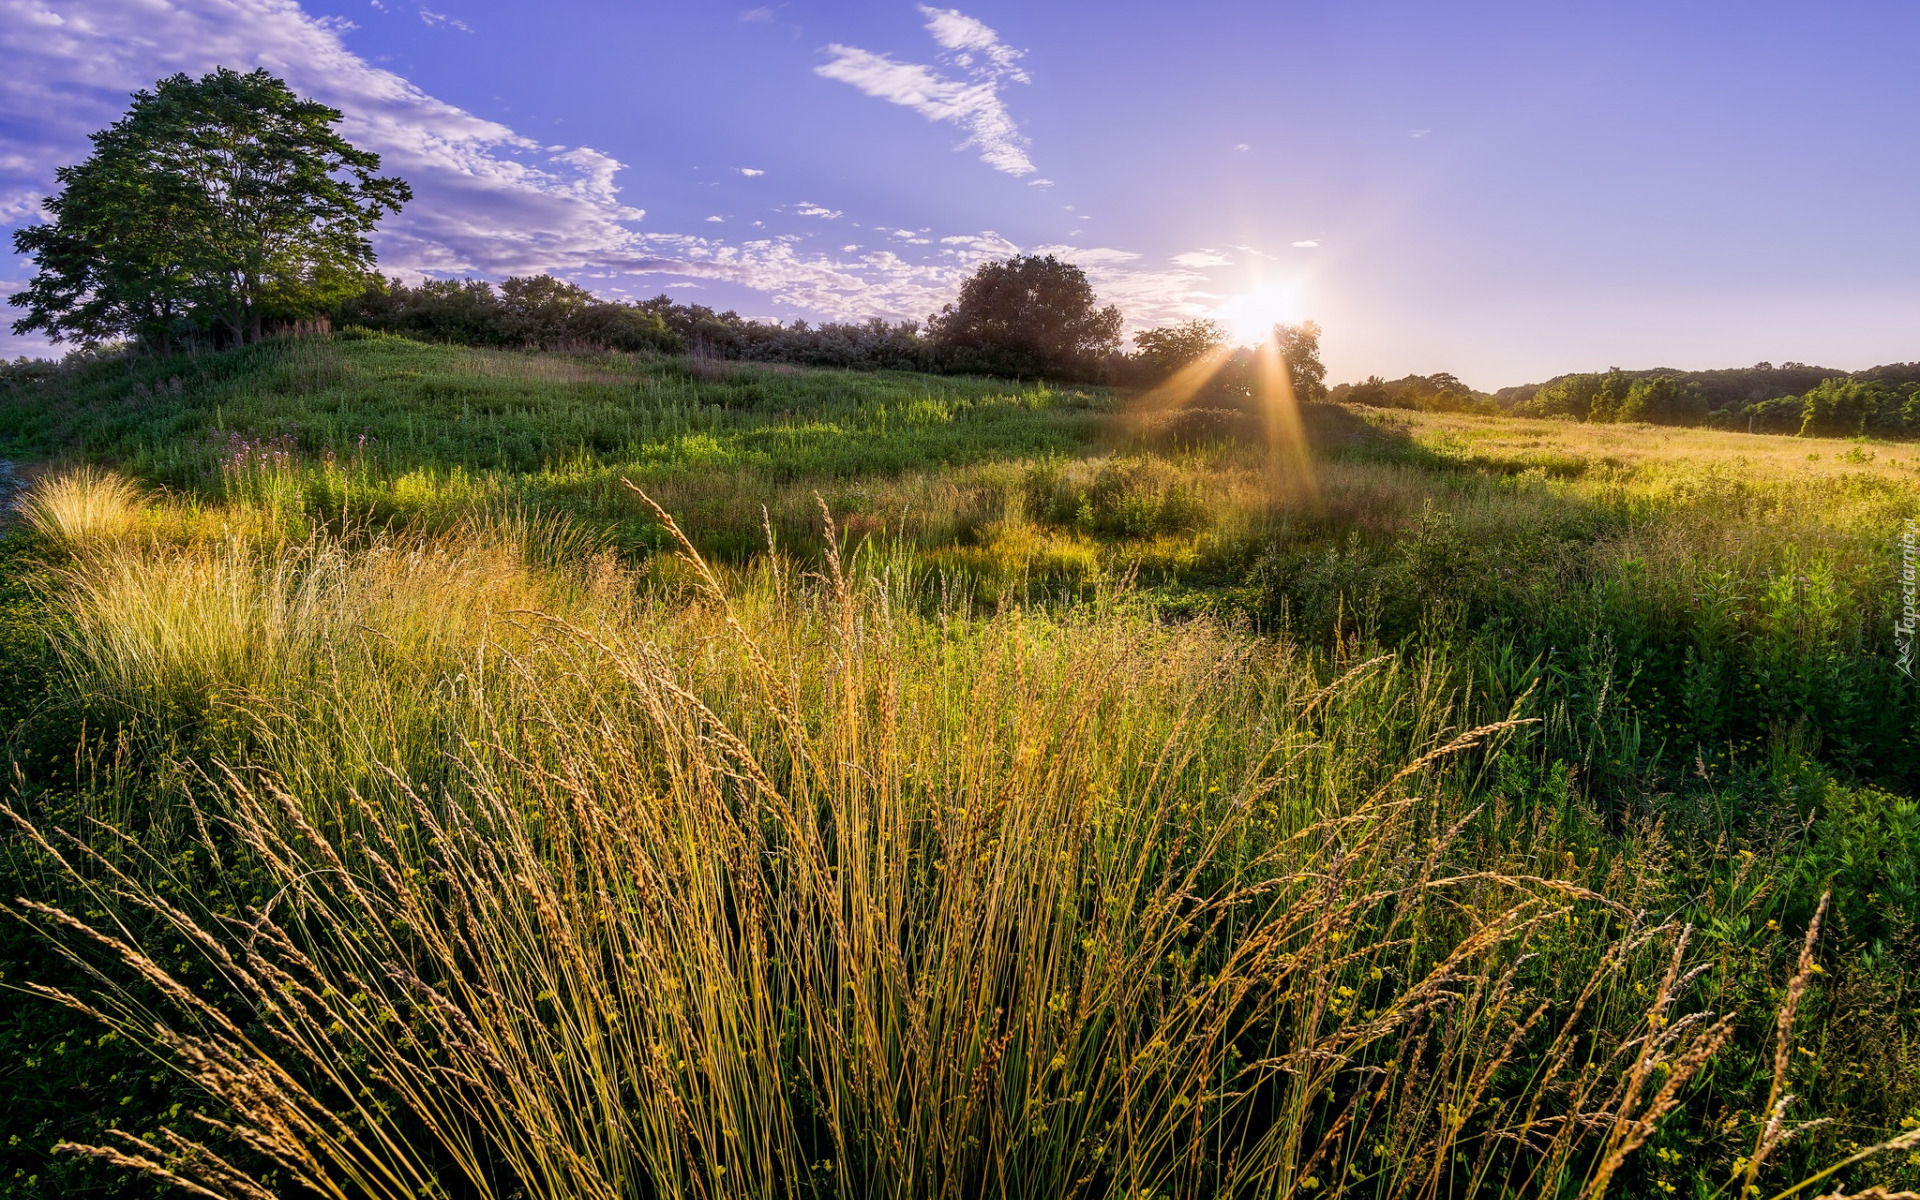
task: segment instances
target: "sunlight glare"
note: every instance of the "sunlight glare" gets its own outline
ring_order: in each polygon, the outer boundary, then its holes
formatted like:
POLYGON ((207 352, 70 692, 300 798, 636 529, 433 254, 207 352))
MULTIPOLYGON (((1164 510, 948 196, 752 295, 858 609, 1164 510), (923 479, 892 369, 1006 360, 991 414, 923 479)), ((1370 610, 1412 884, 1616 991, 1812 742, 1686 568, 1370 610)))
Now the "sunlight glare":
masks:
POLYGON ((1268 338, 1275 323, 1293 324, 1300 320, 1300 308, 1294 288, 1270 284, 1261 286, 1227 300, 1215 313, 1214 318, 1225 327, 1231 340, 1237 345, 1256 346, 1268 338))

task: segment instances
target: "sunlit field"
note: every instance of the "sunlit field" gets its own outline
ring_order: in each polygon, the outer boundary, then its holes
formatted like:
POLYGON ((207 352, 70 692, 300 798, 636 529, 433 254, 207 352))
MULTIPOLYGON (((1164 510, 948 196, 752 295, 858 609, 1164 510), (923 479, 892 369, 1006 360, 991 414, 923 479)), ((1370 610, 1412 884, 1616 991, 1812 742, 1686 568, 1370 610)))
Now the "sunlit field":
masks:
POLYGON ((1309 489, 1255 414, 1198 399, 1175 411, 1103 387, 446 347, 363 333, 156 360, 105 360, 0 393, 0 450, 39 475, 0 545, 0 705, 13 764, 0 963, 9 1062, 0 1195, 159 1194, 173 1179, 221 1196, 450 1197, 1807 1197, 1920 1188, 1920 766, 1915 685, 1895 664, 1901 527, 1920 504, 1920 455, 1907 445, 1308 405, 1309 489))

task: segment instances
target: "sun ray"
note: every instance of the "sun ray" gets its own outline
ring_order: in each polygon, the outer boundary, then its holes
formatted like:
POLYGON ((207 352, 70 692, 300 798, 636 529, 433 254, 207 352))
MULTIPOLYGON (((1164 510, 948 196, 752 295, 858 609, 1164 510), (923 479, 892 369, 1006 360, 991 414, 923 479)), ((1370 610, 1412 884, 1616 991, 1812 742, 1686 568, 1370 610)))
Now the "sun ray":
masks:
POLYGON ((1137 407, 1142 412, 1164 411, 1184 407, 1215 377, 1231 358, 1232 348, 1222 345, 1209 350, 1205 355, 1182 367, 1166 380, 1157 385, 1140 397, 1137 407))
POLYGON ((1318 503, 1319 490, 1312 464, 1301 410, 1291 382, 1291 374, 1277 338, 1270 333, 1256 350, 1255 395, 1264 421, 1271 469, 1277 486, 1288 491, 1296 488, 1309 502, 1318 503))

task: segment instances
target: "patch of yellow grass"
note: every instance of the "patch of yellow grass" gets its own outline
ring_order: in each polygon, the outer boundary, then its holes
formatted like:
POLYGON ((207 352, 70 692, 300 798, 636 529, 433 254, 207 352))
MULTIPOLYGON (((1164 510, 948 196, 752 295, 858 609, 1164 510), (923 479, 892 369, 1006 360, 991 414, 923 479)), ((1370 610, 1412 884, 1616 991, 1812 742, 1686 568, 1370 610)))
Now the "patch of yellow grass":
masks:
POLYGON ((26 524, 64 549, 76 551, 129 536, 142 525, 142 499, 139 489, 118 474, 86 466, 73 471, 46 477, 31 489, 19 507, 26 524))

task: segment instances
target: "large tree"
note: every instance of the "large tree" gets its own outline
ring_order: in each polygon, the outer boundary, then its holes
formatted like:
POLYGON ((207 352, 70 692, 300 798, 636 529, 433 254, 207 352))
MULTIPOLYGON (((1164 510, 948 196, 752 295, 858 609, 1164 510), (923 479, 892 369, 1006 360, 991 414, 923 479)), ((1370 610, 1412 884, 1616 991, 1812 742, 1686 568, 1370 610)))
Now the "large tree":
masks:
POLYGON ((27 312, 12 328, 87 343, 130 336, 163 350, 181 328, 204 330, 227 342, 257 341, 268 322, 307 318, 362 288, 374 277, 370 233, 380 219, 412 198, 404 180, 378 176, 379 156, 355 148, 335 131, 341 112, 301 97, 263 69, 245 75, 222 67, 197 80, 180 73, 136 94, 125 118, 92 137, 94 152, 84 163, 59 169, 60 192, 45 203, 53 221, 15 232, 15 249, 36 259, 37 275, 10 301, 27 312))
POLYGON ((1051 256, 1019 256, 983 264, 963 285, 960 296, 929 321, 929 337, 948 368, 1011 376, 1089 378, 1097 374, 1105 357, 1118 347, 1122 316, 1113 306, 1101 308, 1082 269, 1051 256))

